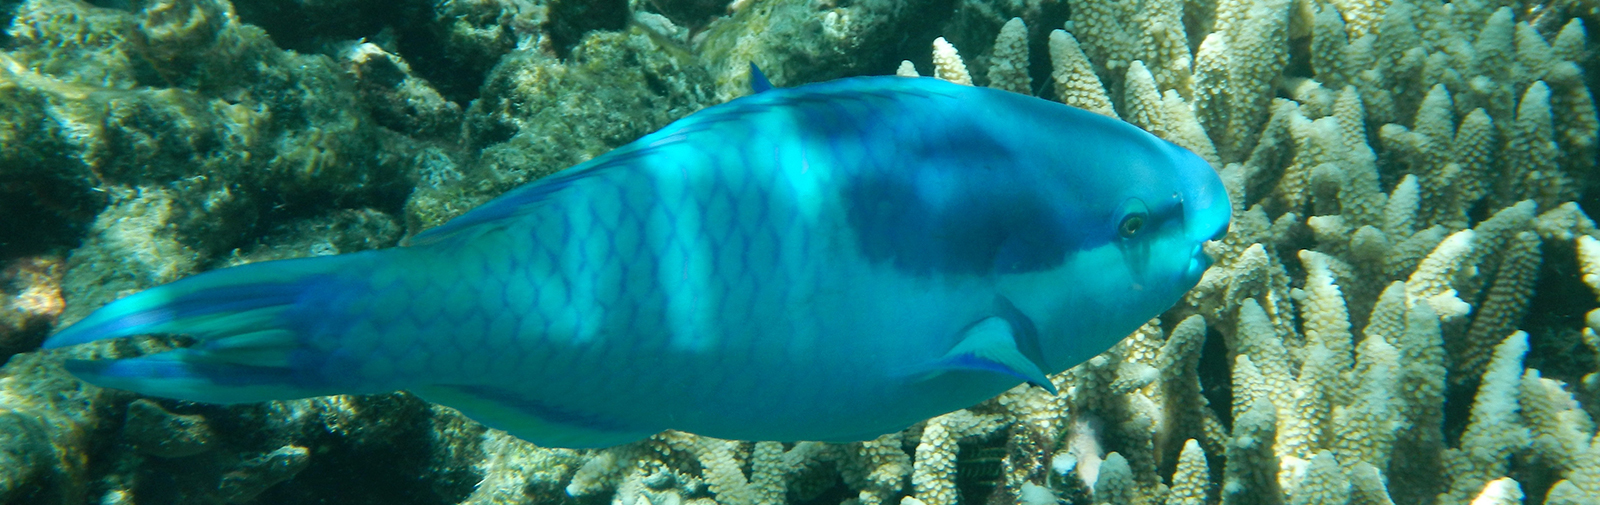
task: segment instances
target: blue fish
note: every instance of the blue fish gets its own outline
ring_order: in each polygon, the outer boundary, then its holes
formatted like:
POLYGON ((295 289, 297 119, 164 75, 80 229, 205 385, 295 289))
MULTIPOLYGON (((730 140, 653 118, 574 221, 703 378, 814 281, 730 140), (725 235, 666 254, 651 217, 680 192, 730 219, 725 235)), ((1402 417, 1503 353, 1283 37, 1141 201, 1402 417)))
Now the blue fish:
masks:
POLYGON ((1054 391, 1047 377, 1100 353, 1181 298, 1211 263, 1200 246, 1226 232, 1231 208, 1217 173, 1197 155, 1122 122, 1044 99, 925 78, 861 77, 762 92, 701 111, 607 154, 519 188, 392 249, 243 265, 196 275, 113 302, 47 339, 46 349, 143 334, 190 334, 194 346, 138 358, 67 362, 70 372, 93 384, 163 397, 222 404, 406 390, 536 444, 567 447, 608 447, 672 429, 728 439, 853 441, 868 439, 986 399, 1025 381, 1054 391))

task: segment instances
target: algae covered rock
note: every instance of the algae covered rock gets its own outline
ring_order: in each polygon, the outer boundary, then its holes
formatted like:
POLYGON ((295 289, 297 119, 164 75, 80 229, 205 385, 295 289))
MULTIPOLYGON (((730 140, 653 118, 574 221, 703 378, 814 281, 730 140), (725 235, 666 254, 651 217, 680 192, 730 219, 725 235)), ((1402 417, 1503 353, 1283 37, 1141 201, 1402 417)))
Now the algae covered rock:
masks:
MULTIPOLYGON (((401 238, 397 214, 413 183, 413 160, 451 159, 451 145, 424 147, 455 127, 416 127, 376 120, 360 78, 333 56, 282 50, 263 29, 241 22, 229 1, 164 0, 99 5, 69 1, 33 1, 12 5, 0 66, 0 272, 0 353, 32 350, 58 319, 72 320, 124 294, 244 258, 277 258, 353 251, 392 245, 401 238)), ((251 415, 251 409, 200 409, 81 386, 58 367, 64 357, 127 356, 167 349, 181 340, 139 339, 60 353, 17 355, 0 374, 0 423, 8 424, 1 441, 0 503, 218 503, 256 499, 315 463, 309 444, 330 465, 379 468, 393 457, 371 457, 371 449, 393 447, 392 437, 423 432, 391 429, 375 419, 395 417, 396 407, 373 408, 373 417, 331 415, 340 402, 322 402, 285 417, 251 415), (335 418, 375 428, 372 446, 326 428, 335 418)), ((460 124, 459 108, 437 96, 410 94, 431 99, 433 124, 460 124)))
POLYGON ((52 117, 51 95, 37 86, 42 83, 37 75, 21 67, 17 61, 0 53, 0 111, 0 146, 0 179, 7 183, 0 185, 0 214, 8 217, 0 220, 0 258, 18 257, 70 246, 76 241, 105 202, 105 196, 93 190, 98 186, 98 175, 87 166, 67 154, 71 147, 73 132, 52 117))
POLYGON ((4 377, 0 377, 0 448, 0 503, 82 504, 88 499, 92 475, 89 463, 96 438, 104 436, 99 430, 102 425, 101 410, 110 402, 98 390, 86 391, 60 369, 58 361, 38 354, 19 354, 11 358, 2 370, 4 377))
POLYGON ((0 362, 13 354, 33 350, 37 347, 62 313, 65 304, 61 297, 61 283, 65 265, 60 256, 45 255, 19 258, 0 268, 0 362))
POLYGON ((432 184, 420 185, 407 202, 407 227, 412 233, 434 226, 510 188, 585 161, 711 104, 710 76, 691 56, 661 42, 639 27, 623 31, 593 33, 572 49, 570 58, 561 59, 540 51, 528 50, 509 53, 489 75, 481 96, 467 111, 467 144, 479 150, 475 162, 464 170, 449 165, 423 175, 432 184))
POLYGON ((244 503, 251 502, 264 491, 274 485, 293 477, 308 465, 309 454, 306 448, 295 446, 285 446, 273 451, 248 460, 237 469, 224 475, 218 486, 222 500, 227 503, 244 503))
POLYGON ((696 48, 716 79, 716 97, 719 102, 747 94, 749 63, 756 63, 775 85, 784 86, 855 75, 887 73, 902 57, 892 52, 903 42, 897 29, 914 29, 927 20, 925 13, 940 11, 936 3, 920 1, 815 2, 807 0, 777 0, 765 2, 739 2, 733 15, 713 21, 697 39, 696 48))
POLYGON ((196 455, 211 449, 215 435, 203 416, 175 414, 166 410, 151 400, 143 399, 129 403, 122 431, 126 439, 136 450, 154 456, 166 458, 176 458, 196 455))
POLYGON ((444 97, 425 80, 416 76, 409 65, 398 55, 391 53, 372 43, 352 44, 342 52, 342 60, 347 72, 354 77, 374 119, 379 124, 394 131, 420 138, 433 138, 449 141, 459 138, 461 131, 461 107, 444 97))
POLYGON ((136 11, 96 7, 78 2, 34 1, 19 5, 0 78, 0 98, 16 103, 19 114, 6 114, 0 133, 18 147, 0 153, 0 173, 22 183, 1 185, 6 209, 41 221, 0 236, 0 242, 64 247, 87 238, 85 246, 69 256, 67 298, 82 297, 86 309, 124 292, 175 279, 211 264, 233 249, 250 245, 263 230, 338 209, 383 208, 396 211, 409 191, 415 141, 376 122, 351 76, 328 56, 280 50, 262 29, 240 22, 227 1, 175 0, 146 2, 136 11))

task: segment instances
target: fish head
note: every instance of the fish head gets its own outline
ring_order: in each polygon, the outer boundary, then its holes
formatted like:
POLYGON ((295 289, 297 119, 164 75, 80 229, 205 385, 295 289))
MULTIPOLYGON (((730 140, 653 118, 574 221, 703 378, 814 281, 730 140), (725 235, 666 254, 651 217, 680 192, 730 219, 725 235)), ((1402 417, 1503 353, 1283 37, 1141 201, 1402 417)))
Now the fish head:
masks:
MULTIPOLYGON (((1108 202, 1117 202, 1110 212, 1098 211, 1100 233, 1107 244, 1119 254, 1131 292, 1154 290, 1163 294, 1159 299, 1180 296, 1195 285, 1214 260, 1203 249, 1207 241, 1222 239, 1231 219, 1231 204, 1220 179, 1209 163, 1194 153, 1168 141, 1155 139, 1148 151, 1123 162, 1125 181, 1113 185, 1108 202)), ((1173 302, 1161 303, 1163 309, 1173 302)))
POLYGON ((1014 119, 1030 131, 1053 132, 1051 142, 1033 139, 1031 152, 1019 156, 1020 164, 1034 172, 1029 178, 1047 204, 1042 207, 1048 215, 1038 233, 1059 236, 1061 258, 1044 268, 1009 273, 1003 265, 996 268, 998 291, 1037 326, 1043 363, 1052 372, 1068 368, 1102 352, 1175 303, 1196 284, 1212 262, 1203 245, 1225 235, 1231 218, 1231 203, 1218 173, 1208 162, 1191 151, 1118 120, 1061 105, 1014 119))
MULTIPOLYGON (((1200 156, 1120 120, 1038 98, 1002 91, 924 79, 890 84, 919 87, 923 95, 954 98, 942 102, 931 98, 916 110, 883 115, 873 130, 896 156, 859 164, 839 185, 854 249, 866 263, 921 281, 944 279, 955 282, 923 282, 928 286, 992 286, 997 304, 979 317, 1002 317, 1022 329, 1018 348, 1046 372, 1061 371, 1100 353, 1181 299, 1211 264, 1202 244, 1220 237, 1228 227, 1232 207, 1217 171, 1200 156)), ((816 137, 833 139, 837 135, 816 125, 816 137)), ((806 124, 829 125, 816 119, 806 124)))

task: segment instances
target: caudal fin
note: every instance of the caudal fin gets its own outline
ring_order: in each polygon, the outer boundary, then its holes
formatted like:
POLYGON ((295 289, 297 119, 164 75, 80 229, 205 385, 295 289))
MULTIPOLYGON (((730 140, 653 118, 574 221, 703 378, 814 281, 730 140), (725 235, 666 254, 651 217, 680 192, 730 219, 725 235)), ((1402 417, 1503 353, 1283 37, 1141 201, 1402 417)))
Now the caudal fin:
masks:
POLYGON ((305 307, 321 294, 342 288, 333 274, 357 255, 348 255, 265 262, 207 272, 140 292, 106 305, 75 324, 49 337, 42 347, 51 349, 107 339, 147 334, 184 334, 198 340, 194 347, 137 358, 96 361, 71 360, 65 365, 71 373, 93 384, 169 398, 216 403, 236 403, 307 397, 334 393, 325 382, 298 369, 315 351, 303 348, 304 335, 311 322, 305 307))

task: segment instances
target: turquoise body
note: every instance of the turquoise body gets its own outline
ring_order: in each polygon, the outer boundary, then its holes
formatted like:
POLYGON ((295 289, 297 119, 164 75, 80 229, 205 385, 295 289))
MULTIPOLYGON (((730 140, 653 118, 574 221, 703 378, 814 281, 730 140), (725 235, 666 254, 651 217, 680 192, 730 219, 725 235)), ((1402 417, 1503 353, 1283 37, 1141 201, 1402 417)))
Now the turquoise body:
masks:
POLYGON ((865 440, 988 398, 1025 381, 1049 387, 1046 378, 1101 352, 1178 300, 1209 265, 1200 244, 1225 232, 1231 205, 1214 170, 1194 154, 1119 121, 1032 97, 920 78, 866 77, 767 91, 704 110, 603 156, 515 190, 395 249, 246 265, 204 273, 116 301, 48 339, 46 348, 147 333, 183 333, 198 339, 189 349, 130 359, 69 362, 69 370, 92 383, 170 398, 226 403, 407 390, 543 446, 593 447, 625 443, 669 428, 733 440, 865 440))

